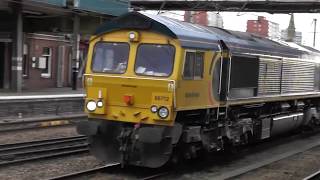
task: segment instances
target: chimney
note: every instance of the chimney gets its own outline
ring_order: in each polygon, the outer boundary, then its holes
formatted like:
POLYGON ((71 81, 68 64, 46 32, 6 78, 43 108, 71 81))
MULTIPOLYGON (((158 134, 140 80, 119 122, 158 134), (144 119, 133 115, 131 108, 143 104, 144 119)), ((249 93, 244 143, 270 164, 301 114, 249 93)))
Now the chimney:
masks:
POLYGON ((267 19, 263 16, 258 16, 258 21, 262 21, 267 19))

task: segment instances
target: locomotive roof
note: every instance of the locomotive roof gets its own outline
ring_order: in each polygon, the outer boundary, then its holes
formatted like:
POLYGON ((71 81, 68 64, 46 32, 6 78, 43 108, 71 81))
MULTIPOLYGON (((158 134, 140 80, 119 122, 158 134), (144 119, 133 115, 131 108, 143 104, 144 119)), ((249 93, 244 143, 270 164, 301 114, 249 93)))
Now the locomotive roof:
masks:
POLYGON ((215 27, 204 26, 180 21, 166 17, 157 15, 145 14, 134 12, 130 12, 114 19, 104 24, 96 30, 95 35, 99 35, 104 33, 122 29, 143 30, 148 30, 164 34, 171 37, 179 39, 181 46, 187 48, 206 49, 219 50, 219 40, 223 40, 230 50, 234 53, 239 53, 241 54, 246 53, 270 55, 275 56, 290 57, 301 58, 306 52, 299 50, 290 47, 271 40, 253 35, 252 34, 243 32, 226 30, 221 28, 215 27))

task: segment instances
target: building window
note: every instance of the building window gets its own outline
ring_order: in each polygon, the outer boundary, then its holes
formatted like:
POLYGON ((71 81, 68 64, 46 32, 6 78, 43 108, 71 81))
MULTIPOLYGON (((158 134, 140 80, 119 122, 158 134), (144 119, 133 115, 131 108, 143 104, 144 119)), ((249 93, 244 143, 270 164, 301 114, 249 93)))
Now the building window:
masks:
POLYGON ((22 66, 23 70, 22 68, 23 77, 27 77, 28 75, 28 56, 27 55, 23 55, 23 63, 22 61, 23 65, 22 63, 23 67, 22 66))
POLYGON ((186 52, 185 60, 184 71, 183 75, 184 79, 201 79, 203 78, 204 64, 204 53, 202 52, 186 52))
POLYGON ((28 61, 29 63, 28 58, 28 48, 27 44, 24 44, 23 49, 23 54, 22 65, 22 69, 23 77, 27 77, 29 73, 29 68, 28 63, 29 65, 28 61))
POLYGON ((42 55, 39 59, 39 68, 42 69, 41 76, 42 77, 46 78, 50 78, 51 76, 51 67, 52 53, 52 49, 48 47, 44 47, 42 51, 42 55))

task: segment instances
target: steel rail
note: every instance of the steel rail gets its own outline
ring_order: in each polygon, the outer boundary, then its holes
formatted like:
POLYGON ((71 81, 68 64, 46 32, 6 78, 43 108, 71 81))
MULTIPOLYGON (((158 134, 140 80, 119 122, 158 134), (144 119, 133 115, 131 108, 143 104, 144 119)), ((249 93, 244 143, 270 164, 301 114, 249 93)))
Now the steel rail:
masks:
POLYGON ((0 130, 0 133, 14 132, 17 131, 29 130, 38 129, 50 128, 63 127, 71 126, 74 125, 70 123, 69 125, 69 123, 67 124, 52 125, 48 126, 37 126, 29 127, 19 128, 15 128, 0 130))
POLYGON ((74 178, 81 176, 87 175, 101 171, 105 170, 109 168, 115 168, 120 167, 120 163, 111 163, 113 164, 108 164, 103 166, 95 167, 97 168, 88 169, 81 171, 71 173, 59 176, 53 177, 46 180, 60 180, 74 178))
POLYGON ((320 178, 320 170, 304 178, 303 180, 319 180, 320 178))
POLYGON ((7 126, 21 124, 37 123, 42 122, 59 121, 63 121, 61 120, 68 121, 80 121, 87 118, 87 115, 85 114, 80 114, 78 115, 61 115, 46 117, 41 117, 25 118, 17 120, 13 119, 0 122, 0 126, 7 126))
POLYGON ((50 158, 59 157, 63 156, 76 154, 81 153, 89 152, 88 148, 83 148, 85 149, 80 149, 76 150, 63 152, 47 155, 38 156, 30 158, 24 159, 15 160, 11 161, 5 162, 0 163, 0 168, 9 165, 25 162, 36 160, 46 159, 50 158))
POLYGON ((45 146, 52 145, 59 143, 61 144, 66 143, 74 142, 79 141, 84 141, 88 139, 86 138, 88 137, 80 135, 82 136, 77 136, 61 138, 55 138, 51 139, 39 140, 24 142, 16 143, 0 144, 0 153, 3 152, 9 151, 22 149, 29 148, 45 146))
POLYGON ((19 143, 5 144, 0 145, 0 167, 17 163, 25 162, 29 161, 55 157, 74 154, 80 153, 89 152, 87 140, 87 137, 83 136, 73 136, 75 137, 59 138, 42 140, 26 142, 19 143))
POLYGON ((86 144, 73 145, 64 147, 57 147, 45 149, 39 149, 26 151, 20 152, 15 152, 11 153, 3 154, 0 155, 0 160, 7 159, 6 157, 10 158, 14 158, 25 155, 33 155, 37 153, 49 153, 55 151, 60 151, 72 149, 87 148, 88 146, 87 142, 86 144))
POLYGON ((49 120, 38 120, 22 121, 16 122, 0 123, 1 129, 0 128, 0 133, 12 132, 17 131, 27 130, 34 129, 49 128, 67 126, 71 126, 75 124, 77 122, 82 120, 68 119, 60 119, 51 120, 53 119, 49 120))
MULTIPOLYGON (((78 177, 89 175, 103 171, 110 170, 110 168, 121 168, 121 164, 119 163, 113 163, 109 164, 97 167, 71 173, 58 176, 49 178, 45 180, 61 180, 75 178, 80 178, 78 177)), ((169 174, 171 172, 169 171, 160 171, 162 172, 150 173, 153 175, 149 175, 141 177, 137 177, 136 179, 146 180, 150 180, 158 178, 169 174)))
POLYGON ((158 178, 169 174, 171 172, 167 171, 165 172, 156 173, 152 175, 151 175, 141 178, 138 179, 145 180, 150 180, 158 178))

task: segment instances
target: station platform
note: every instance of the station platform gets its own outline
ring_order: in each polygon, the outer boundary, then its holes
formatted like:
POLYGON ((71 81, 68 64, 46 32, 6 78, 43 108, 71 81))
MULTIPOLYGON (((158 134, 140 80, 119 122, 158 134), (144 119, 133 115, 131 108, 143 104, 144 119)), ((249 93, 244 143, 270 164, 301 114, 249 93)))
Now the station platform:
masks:
POLYGON ((47 88, 49 89, 33 90, 24 90, 21 92, 14 92, 7 90, 0 89, 0 100, 5 99, 24 98, 22 97, 29 98, 37 98, 48 97, 64 96, 71 96, 69 97, 76 96, 84 96, 85 92, 84 93, 84 89, 81 88, 76 90, 72 90, 71 88, 47 88))
POLYGON ((0 122, 8 122, 37 119, 37 118, 41 117, 41 119, 52 118, 60 118, 73 116, 78 117, 85 117, 84 109, 84 103, 85 93, 83 89, 73 90, 70 88, 52 88, 48 89, 44 89, 35 91, 23 91, 19 93, 0 90, 0 122))

